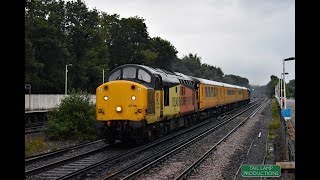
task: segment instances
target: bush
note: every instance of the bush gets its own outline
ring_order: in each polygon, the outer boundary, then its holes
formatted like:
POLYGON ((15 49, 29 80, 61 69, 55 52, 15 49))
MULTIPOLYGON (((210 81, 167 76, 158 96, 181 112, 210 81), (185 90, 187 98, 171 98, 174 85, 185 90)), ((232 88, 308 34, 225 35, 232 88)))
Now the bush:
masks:
POLYGON ((277 101, 274 99, 273 98, 272 111, 272 117, 275 118, 279 116, 279 110, 277 101))
POLYGON ((270 131, 273 130, 281 128, 280 127, 280 119, 274 119, 274 121, 273 119, 269 125, 269 129, 270 131))
POLYGON ((51 140, 83 140, 94 139, 96 136, 96 132, 94 127, 95 121, 95 104, 91 102, 89 97, 87 93, 81 91, 77 92, 73 89, 69 96, 65 97, 59 105, 58 107, 48 113, 48 122, 46 126, 43 131, 47 138, 51 140))

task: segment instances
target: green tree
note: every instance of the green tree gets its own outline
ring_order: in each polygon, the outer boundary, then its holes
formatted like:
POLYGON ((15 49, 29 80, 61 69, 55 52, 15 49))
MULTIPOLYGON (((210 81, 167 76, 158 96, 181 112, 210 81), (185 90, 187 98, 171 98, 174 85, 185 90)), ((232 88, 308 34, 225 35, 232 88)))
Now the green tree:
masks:
POLYGON ((295 79, 291 80, 290 79, 289 83, 286 84, 286 92, 288 97, 295 97, 295 79))
POLYGON ((250 81, 246 78, 235 75, 231 75, 233 74, 229 75, 225 75, 224 78, 224 82, 231 84, 232 84, 245 87, 249 88, 250 87, 249 82, 250 81))
POLYGON ((110 57, 109 66, 112 69, 120 65, 128 63, 135 63, 142 64, 147 61, 144 61, 144 56, 143 52, 147 49, 148 38, 149 38, 146 25, 144 22, 145 20, 141 18, 137 17, 124 18, 118 19, 118 16, 112 16, 109 18, 113 21, 110 27, 110 31, 111 37, 109 43, 108 41, 110 57))
POLYGON ((31 84, 38 84, 40 83, 40 79, 38 73, 40 71, 42 71, 43 67, 43 63, 40 63, 36 61, 35 56, 35 51, 33 47, 32 48, 32 43, 29 38, 25 38, 25 82, 31 84))
POLYGON ((279 82, 279 78, 277 76, 271 75, 270 79, 271 78, 270 82, 267 83, 266 88, 267 92, 265 93, 267 93, 269 97, 271 97, 275 95, 275 87, 278 83, 279 82))
MULTIPOLYGON (((144 18, 138 17, 120 18, 118 14, 109 15, 105 12, 100 12, 95 9, 89 10, 84 1, 80 0, 75 1, 53 0, 27 0, 25 4, 25 82, 31 84, 33 93, 64 93, 65 77, 65 66, 71 63, 72 67, 68 68, 68 81, 69 89, 73 88, 85 90, 90 93, 95 93, 96 87, 102 83, 102 77, 103 70, 106 74, 119 65, 130 63, 141 64, 180 72, 189 75, 219 81, 223 81, 224 75, 221 68, 206 64, 201 62, 201 58, 196 54, 189 54, 180 59, 176 56, 178 52, 172 44, 167 40, 157 37, 151 38, 148 33, 144 18)), ((248 84, 245 78, 234 76, 226 76, 225 79, 241 84, 248 84)))
POLYGON ((166 69, 171 70, 171 66, 173 62, 176 57, 176 55, 178 52, 175 48, 170 42, 159 37, 154 37, 156 38, 151 38, 150 42, 151 46, 151 51, 157 54, 157 56, 150 64, 150 66, 166 69))
MULTIPOLYGON (((53 21, 53 19, 57 18, 61 20, 64 17, 60 17, 56 14, 51 11, 54 8, 50 8, 58 3, 54 1, 33 1, 26 1, 25 25, 26 53, 30 54, 29 47, 28 47, 31 43, 32 48, 34 60, 33 67, 37 67, 35 73, 34 68, 29 69, 30 66, 25 67, 28 68, 25 73, 30 74, 31 70, 38 78, 33 78, 28 80, 32 85, 33 89, 33 93, 58 93, 62 92, 64 83, 64 71, 58 71, 68 58, 69 54, 66 47, 63 34, 60 29, 56 27, 56 26, 53 22, 59 22, 59 20, 53 21)), ((25 60, 28 64, 30 61, 28 56, 25 60)), ((26 75, 26 78, 30 77, 29 75, 26 75)), ((35 75, 30 76, 35 77, 35 75)))
POLYGON ((204 78, 216 81, 223 82, 223 73, 221 69, 205 63, 204 62, 201 66, 201 72, 197 71, 200 73, 199 76, 204 78))
POLYGON ((185 66, 191 73, 190 75, 192 76, 203 77, 198 75, 202 74, 198 72, 201 71, 201 57, 200 57, 196 54, 194 55, 190 53, 186 56, 185 56, 182 58, 182 62, 185 66))
POLYGON ((108 69, 108 47, 106 42, 109 38, 108 32, 104 31, 106 27, 101 25, 102 21, 101 20, 102 17, 99 12, 95 9, 89 11, 84 2, 79 0, 72 2, 67 2, 66 7, 66 20, 68 25, 67 29, 68 35, 69 49, 71 56, 70 60, 73 65, 70 69, 70 80, 71 78, 70 86, 79 89, 83 89, 89 92, 94 93, 96 88, 102 81, 102 69, 108 69))
POLYGON ((172 66, 173 71, 175 71, 183 73, 187 75, 203 78, 222 82, 223 77, 223 73, 221 69, 221 68, 216 67, 205 63, 201 63, 201 58, 197 54, 193 54, 189 53, 190 54, 186 55, 181 59, 176 58, 172 66))

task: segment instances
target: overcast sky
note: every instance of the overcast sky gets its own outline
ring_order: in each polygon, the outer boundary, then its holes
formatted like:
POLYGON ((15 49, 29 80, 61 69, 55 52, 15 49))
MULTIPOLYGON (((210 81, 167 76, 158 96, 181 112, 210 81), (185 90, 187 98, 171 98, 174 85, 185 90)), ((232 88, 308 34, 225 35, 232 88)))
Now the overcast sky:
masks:
MULTIPOLYGON (((201 58, 201 62, 209 64, 221 68, 224 74, 232 74, 241 76, 247 78, 251 85, 264 85, 268 83, 271 75, 275 75, 279 77, 283 70, 283 59, 295 56, 295 0, 186 0, 85 0, 86 5, 91 9, 94 7, 100 11, 110 14, 118 14, 122 18, 137 16, 142 17, 145 21, 150 37, 154 37, 158 36, 169 41, 176 48, 179 59, 190 53, 196 54, 201 58)), ((286 82, 295 78, 295 61, 287 61, 285 64, 285 70, 289 73, 286 77, 286 82)))

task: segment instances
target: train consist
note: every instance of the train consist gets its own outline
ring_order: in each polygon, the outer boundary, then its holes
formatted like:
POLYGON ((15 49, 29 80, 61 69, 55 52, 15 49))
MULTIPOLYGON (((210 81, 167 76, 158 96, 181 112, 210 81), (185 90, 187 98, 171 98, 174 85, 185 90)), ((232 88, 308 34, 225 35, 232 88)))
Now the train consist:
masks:
POLYGON ((250 92, 248 88, 214 81, 185 75, 181 73, 168 71, 163 69, 153 68, 147 66, 134 64, 127 64, 118 67, 111 71, 107 78, 107 82, 96 88, 96 117, 97 121, 103 122, 103 137, 107 143, 112 143, 117 139, 126 142, 131 142, 139 140, 150 140, 182 127, 189 126, 206 118, 213 116, 242 105, 247 104, 250 100, 250 92))

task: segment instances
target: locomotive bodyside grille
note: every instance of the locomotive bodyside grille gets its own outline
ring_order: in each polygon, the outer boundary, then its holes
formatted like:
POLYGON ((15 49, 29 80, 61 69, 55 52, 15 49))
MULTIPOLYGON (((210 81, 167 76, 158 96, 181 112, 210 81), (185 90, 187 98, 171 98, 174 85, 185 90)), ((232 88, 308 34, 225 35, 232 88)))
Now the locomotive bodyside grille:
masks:
POLYGON ((147 100, 148 98, 147 103, 147 110, 148 114, 155 114, 155 94, 154 90, 150 89, 148 89, 148 96, 147 100))

